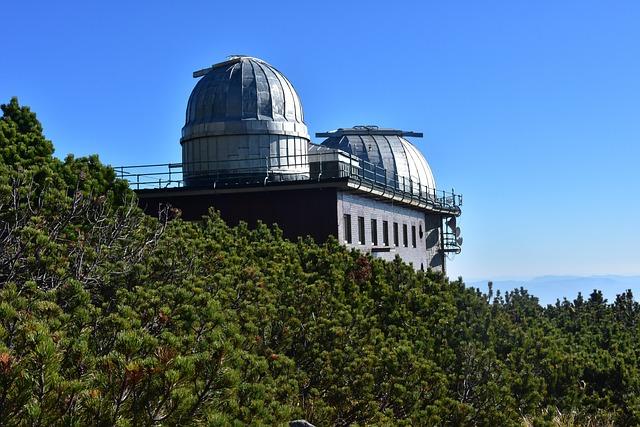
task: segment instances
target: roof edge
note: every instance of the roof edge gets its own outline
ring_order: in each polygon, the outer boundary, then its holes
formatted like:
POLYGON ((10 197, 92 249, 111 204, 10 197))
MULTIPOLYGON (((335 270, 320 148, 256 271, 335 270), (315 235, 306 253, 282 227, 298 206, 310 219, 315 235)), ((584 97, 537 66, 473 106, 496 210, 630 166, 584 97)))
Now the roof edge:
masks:
POLYGON ((339 137, 345 135, 393 135, 405 137, 415 137, 422 138, 424 133, 411 131, 405 131, 397 129, 387 128, 383 128, 373 125, 367 125, 365 126, 355 126, 351 128, 339 128, 335 130, 324 132, 319 132, 314 135, 317 137, 339 137))

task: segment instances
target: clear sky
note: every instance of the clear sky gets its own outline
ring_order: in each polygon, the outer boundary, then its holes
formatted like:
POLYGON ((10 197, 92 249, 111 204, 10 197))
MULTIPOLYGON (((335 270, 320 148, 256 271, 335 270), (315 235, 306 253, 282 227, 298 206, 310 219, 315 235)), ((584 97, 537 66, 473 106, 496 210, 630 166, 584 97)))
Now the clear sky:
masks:
POLYGON ((195 82, 190 73, 237 53, 261 57, 283 72, 293 83, 302 99, 307 126, 312 133, 363 123, 425 132, 425 138, 413 140, 430 162, 439 186, 463 193, 463 252, 450 263, 450 274, 467 278, 523 277, 550 274, 640 274, 640 167, 640 1, 390 1, 200 2, 139 2, 101 1, 37 2, 22 0, 1 5, 3 42, 0 51, 0 102, 15 96, 36 111, 59 155, 98 153, 103 161, 114 165, 180 161, 179 139, 187 98, 195 82))

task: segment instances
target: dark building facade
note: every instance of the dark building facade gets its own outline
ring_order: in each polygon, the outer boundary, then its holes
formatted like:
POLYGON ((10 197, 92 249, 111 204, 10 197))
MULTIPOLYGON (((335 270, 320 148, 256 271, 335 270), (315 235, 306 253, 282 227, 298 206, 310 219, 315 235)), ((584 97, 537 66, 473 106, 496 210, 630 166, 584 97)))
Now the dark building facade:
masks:
POLYGON ((280 226, 285 236, 291 238, 308 235, 321 242, 333 235, 347 246, 388 260, 398 256, 416 268, 445 271, 447 253, 459 253, 462 241, 456 219, 461 213, 461 196, 436 189, 435 179, 425 157, 407 138, 423 136, 417 133, 366 125, 315 134, 326 139, 320 144, 312 144, 304 121, 301 102, 291 83, 272 66, 257 58, 238 56, 193 74, 199 80, 190 96, 181 141, 182 163, 116 168, 137 191, 141 205, 149 214, 155 214, 162 205, 169 204, 180 209, 185 220, 198 220, 213 206, 230 225, 245 220, 251 227, 259 221, 280 226))

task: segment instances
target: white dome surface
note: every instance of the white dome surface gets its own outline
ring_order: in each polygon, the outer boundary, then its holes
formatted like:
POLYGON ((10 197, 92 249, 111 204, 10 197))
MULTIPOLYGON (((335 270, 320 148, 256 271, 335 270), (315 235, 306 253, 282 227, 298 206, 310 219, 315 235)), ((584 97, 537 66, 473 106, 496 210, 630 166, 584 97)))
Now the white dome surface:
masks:
POLYGON ((373 126, 359 126, 352 128, 341 128, 335 131, 317 134, 317 136, 329 136, 320 145, 330 148, 338 149, 354 155, 364 161, 386 170, 388 180, 394 180, 407 189, 410 184, 411 192, 432 192, 436 187, 435 179, 427 161, 421 152, 403 136, 422 136, 422 134, 391 129, 384 129, 373 126))

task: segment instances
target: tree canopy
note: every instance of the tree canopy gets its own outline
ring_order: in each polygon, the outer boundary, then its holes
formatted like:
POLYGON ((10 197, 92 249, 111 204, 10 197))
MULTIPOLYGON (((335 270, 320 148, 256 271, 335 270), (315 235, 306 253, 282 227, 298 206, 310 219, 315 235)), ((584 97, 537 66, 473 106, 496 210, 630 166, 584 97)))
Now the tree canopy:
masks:
POLYGON ((183 222, 176 211, 166 210, 157 218, 146 217, 138 207, 135 193, 96 157, 57 159, 34 113, 14 99, 2 107, 0 123, 0 425, 279 425, 300 417, 318 425, 591 425, 640 423, 639 330, 640 308, 629 291, 609 304, 598 291, 544 307, 523 288, 501 295, 485 294, 432 272, 418 272, 398 259, 389 263, 343 247, 334 239, 320 245, 310 239, 285 240, 277 226, 227 226, 213 210, 199 222, 183 222))

